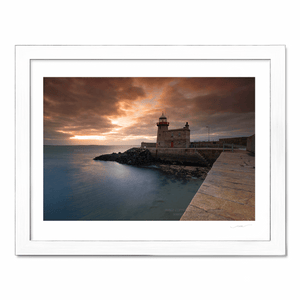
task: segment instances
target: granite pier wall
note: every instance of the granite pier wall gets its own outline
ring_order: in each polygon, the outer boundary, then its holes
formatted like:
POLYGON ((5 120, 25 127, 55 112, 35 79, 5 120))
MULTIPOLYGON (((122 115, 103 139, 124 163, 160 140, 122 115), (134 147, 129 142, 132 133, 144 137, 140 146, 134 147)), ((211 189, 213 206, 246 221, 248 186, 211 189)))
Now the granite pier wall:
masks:
POLYGON ((222 153, 223 149, 208 149, 186 148, 162 148, 146 147, 151 153, 154 157, 169 161, 179 161, 187 163, 194 163, 206 166, 214 163, 221 153, 222 153))

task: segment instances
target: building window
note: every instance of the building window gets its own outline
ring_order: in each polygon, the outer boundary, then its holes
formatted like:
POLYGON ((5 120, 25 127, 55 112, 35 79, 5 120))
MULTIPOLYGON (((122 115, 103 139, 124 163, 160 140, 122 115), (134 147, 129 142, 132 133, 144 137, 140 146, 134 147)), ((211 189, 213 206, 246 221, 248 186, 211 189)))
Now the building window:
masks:
POLYGON ((181 134, 180 131, 178 135, 180 138, 181 134))
POLYGON ((173 133, 171 133, 171 137, 173 137, 173 133))

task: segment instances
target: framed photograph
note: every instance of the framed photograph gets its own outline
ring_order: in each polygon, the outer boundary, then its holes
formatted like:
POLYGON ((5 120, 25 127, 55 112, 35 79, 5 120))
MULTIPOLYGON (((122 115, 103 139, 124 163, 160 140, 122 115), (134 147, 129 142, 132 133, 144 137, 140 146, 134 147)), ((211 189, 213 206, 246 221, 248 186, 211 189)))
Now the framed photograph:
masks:
POLYGON ((16 255, 86 255, 223 256, 286 255, 285 198, 285 46, 29 46, 21 45, 16 48, 16 255))

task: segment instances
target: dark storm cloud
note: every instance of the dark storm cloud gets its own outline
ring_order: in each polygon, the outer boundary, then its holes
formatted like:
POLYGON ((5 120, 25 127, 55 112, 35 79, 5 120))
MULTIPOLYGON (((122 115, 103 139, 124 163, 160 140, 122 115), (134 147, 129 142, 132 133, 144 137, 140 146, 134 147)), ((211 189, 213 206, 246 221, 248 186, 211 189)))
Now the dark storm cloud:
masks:
POLYGON ((133 86, 133 80, 130 78, 44 78, 44 95, 45 115, 54 114, 74 116, 74 115, 91 112, 98 113, 105 115, 121 113, 117 104, 120 100, 124 101, 129 100, 134 100, 144 95, 143 89, 139 87, 133 86))
POLYGON ((242 113, 255 111, 255 78, 184 78, 175 85, 170 85, 165 89, 160 102, 174 111, 180 108, 188 107, 194 112, 207 112, 211 113, 220 112, 233 112, 242 113))

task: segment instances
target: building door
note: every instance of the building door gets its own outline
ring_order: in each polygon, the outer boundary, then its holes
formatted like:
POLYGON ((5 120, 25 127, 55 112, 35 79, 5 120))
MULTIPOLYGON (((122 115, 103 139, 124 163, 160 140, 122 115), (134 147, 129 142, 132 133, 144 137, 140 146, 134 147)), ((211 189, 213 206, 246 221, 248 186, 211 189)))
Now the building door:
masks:
POLYGON ((173 148, 173 140, 171 143, 171 147, 173 148))

